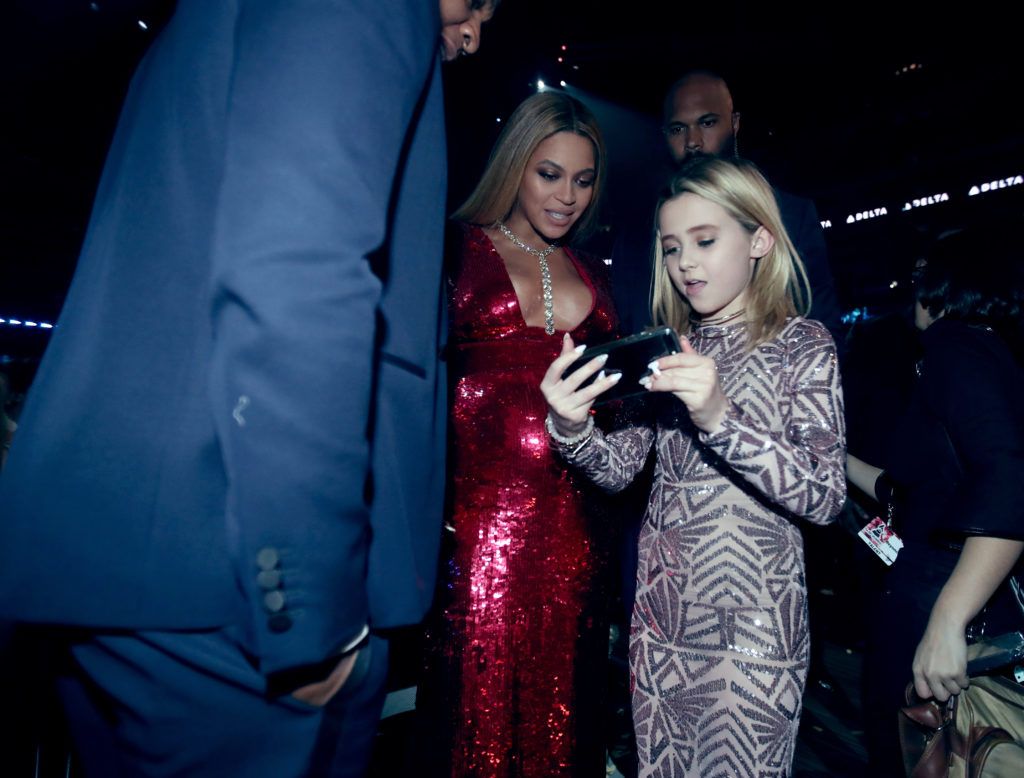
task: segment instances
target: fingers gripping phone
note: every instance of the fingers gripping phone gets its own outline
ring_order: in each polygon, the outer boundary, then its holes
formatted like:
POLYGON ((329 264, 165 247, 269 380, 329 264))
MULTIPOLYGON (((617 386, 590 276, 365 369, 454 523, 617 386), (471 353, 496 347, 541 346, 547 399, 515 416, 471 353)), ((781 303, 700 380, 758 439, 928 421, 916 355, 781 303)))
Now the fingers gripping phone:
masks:
MULTIPOLYGON (((562 373, 563 380, 596 357, 606 353, 609 357, 603 368, 606 374, 621 373, 623 377, 595 400, 595 406, 647 392, 639 383, 640 378, 651 375, 649 363, 659 358, 680 352, 681 346, 677 334, 669 327, 661 327, 587 349, 562 373)), ((582 383, 581 389, 596 380, 596 374, 582 383)))

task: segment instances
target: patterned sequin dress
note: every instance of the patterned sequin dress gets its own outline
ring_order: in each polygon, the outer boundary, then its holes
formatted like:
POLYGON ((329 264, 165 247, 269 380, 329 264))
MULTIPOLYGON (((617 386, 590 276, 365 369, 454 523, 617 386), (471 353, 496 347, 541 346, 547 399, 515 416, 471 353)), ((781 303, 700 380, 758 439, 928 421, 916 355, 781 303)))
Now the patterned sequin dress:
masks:
MULTIPOLYGON (((596 588, 608 553, 599 539, 601 523, 585 509, 586 490, 597 491, 580 475, 570 474, 549 448, 544 427, 546 404, 538 388, 544 373, 561 349, 562 333, 546 336, 543 327, 526 326, 505 265, 487 236, 478 228, 467 229, 452 280, 449 356, 454 390, 450 447, 452 546, 440 625, 431 631, 428 649, 435 690, 440 673, 447 705, 427 701, 421 715, 448 716, 448 731, 437 745, 450 754, 450 775, 551 777, 602 774, 605 756, 600 739, 600 694, 606 680, 607 626, 601 614, 608 604, 596 588)), ((578 344, 608 340, 616 326, 609 296, 600 278, 604 265, 581 255, 567 252, 594 299, 590 314, 572 334, 578 344)))
POLYGON ((642 776, 675 777, 755 776, 764 778, 789 775, 800 715, 809 648, 803 549, 797 518, 825 524, 837 513, 845 497, 845 437, 841 392, 834 345, 828 332, 817 322, 794 317, 776 339, 748 351, 745 324, 698 328, 691 339, 698 352, 714 358, 730 407, 721 428, 711 435, 695 430, 682 403, 669 395, 651 399, 658 408, 656 423, 626 427, 606 436, 599 433, 571 460, 598 484, 611 491, 623 488, 640 468, 651 445, 657 446, 654 483, 640 539, 638 577, 630 646, 634 718, 642 776))

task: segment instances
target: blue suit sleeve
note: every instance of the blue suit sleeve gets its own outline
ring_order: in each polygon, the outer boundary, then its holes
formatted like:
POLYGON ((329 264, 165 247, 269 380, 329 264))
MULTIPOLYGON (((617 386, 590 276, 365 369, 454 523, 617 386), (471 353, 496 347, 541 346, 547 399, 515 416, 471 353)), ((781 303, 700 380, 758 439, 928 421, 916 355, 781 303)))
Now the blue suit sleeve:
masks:
POLYGON ((358 635, 369 619, 365 581, 370 526, 365 491, 372 443, 367 437, 375 382, 378 308, 383 286, 369 265, 371 256, 387 242, 389 205, 409 127, 437 55, 437 6, 412 0, 331 2, 254 0, 243 4, 237 23, 223 174, 218 200, 210 292, 213 338, 209 390, 228 480, 226 513, 238 584, 249 605, 248 641, 263 673, 324 660, 358 635))

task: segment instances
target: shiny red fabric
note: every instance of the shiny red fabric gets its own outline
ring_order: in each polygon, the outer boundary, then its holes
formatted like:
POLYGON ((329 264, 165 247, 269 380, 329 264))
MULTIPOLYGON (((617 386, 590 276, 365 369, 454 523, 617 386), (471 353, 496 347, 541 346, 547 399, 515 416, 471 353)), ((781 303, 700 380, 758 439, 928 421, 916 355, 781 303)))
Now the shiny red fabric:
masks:
MULTIPOLYGON (((433 643, 448 671, 452 709, 451 775, 551 777, 578 773, 578 684, 603 684, 607 639, 602 618, 595 618, 595 582, 607 556, 584 509, 584 480, 573 477, 551 452, 544 428, 546 405, 538 387, 545 371, 561 349, 562 331, 548 337, 542 327, 526 326, 503 261, 481 229, 467 229, 451 286, 451 333, 449 343, 453 390, 450 468, 452 474, 450 526, 454 531, 454 550, 448 564, 441 625, 433 643)), ((604 268, 595 260, 570 252, 578 273, 591 290, 594 301, 589 315, 572 334, 577 344, 607 340, 616 326, 610 298, 599 277, 604 268)))

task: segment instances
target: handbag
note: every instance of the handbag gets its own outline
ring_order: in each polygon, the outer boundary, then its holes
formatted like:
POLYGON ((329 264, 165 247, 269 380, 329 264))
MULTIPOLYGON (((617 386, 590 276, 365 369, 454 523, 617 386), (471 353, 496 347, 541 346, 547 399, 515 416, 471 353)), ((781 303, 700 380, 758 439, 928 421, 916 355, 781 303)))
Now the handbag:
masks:
MULTIPOLYGON (((993 675, 973 677, 968 688, 944 703, 918 697, 911 682, 905 690, 905 705, 899 713, 899 733, 906 774, 910 778, 1019 778, 1024 775, 1024 687, 1009 678, 993 675)), ((973 646, 975 657, 968 665, 968 673, 984 672, 997 666, 1020 661, 1024 656, 1024 635, 1017 631, 973 646)), ((1024 679, 1024 670, 1019 665, 1013 670, 1024 679)))

